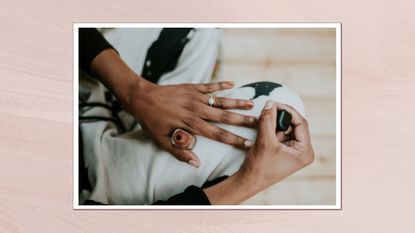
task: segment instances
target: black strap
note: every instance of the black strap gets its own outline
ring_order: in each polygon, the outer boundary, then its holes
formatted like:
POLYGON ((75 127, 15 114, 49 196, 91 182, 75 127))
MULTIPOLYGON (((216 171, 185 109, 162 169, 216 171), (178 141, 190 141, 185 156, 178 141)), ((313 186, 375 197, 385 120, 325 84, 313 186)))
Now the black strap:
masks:
POLYGON ((91 75, 90 65, 93 59, 101 52, 106 49, 114 49, 111 44, 110 45, 98 30, 94 28, 79 28, 79 68, 85 71, 91 75))
POLYGON ((189 32, 196 29, 186 28, 164 28, 161 32, 158 38, 151 46, 148 50, 147 53, 142 72, 142 77, 154 83, 157 83, 161 76, 166 73, 170 71, 174 70, 177 65, 178 60, 185 46, 190 39, 193 34, 189 32))

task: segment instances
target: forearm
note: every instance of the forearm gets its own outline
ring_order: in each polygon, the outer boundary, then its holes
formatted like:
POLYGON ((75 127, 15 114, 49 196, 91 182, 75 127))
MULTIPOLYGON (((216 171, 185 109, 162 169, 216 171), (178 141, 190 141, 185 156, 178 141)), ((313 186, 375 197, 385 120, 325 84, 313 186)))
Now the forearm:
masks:
POLYGON ((147 84, 150 83, 138 75, 132 70, 130 69, 113 49, 106 49, 100 53, 92 60, 91 65, 91 71, 97 79, 99 79, 119 100, 122 104, 126 105, 130 105, 130 93, 133 88, 135 92, 136 91, 142 91, 147 84))
POLYGON ((80 28, 79 31, 79 68, 91 74, 91 62, 98 54, 107 49, 114 49, 111 44, 107 41, 97 29, 93 28, 80 28))
POLYGON ((261 190, 259 186, 255 183, 253 178, 243 176, 239 171, 225 180, 213 186, 203 189, 210 202, 212 205, 235 204, 239 204, 253 196, 261 190))

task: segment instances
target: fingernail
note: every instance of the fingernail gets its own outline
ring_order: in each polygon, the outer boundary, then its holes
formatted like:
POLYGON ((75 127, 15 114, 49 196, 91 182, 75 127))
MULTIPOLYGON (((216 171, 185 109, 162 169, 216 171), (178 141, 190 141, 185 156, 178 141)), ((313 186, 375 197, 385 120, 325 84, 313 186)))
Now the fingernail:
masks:
POLYGON ((234 86, 234 81, 228 81, 227 84, 231 86, 234 86))
POLYGON ((248 108, 252 108, 254 104, 252 101, 248 101, 247 100, 246 105, 248 108))
POLYGON ((197 161, 193 160, 189 160, 188 163, 193 166, 197 168, 199 167, 199 163, 197 161))
POLYGON ((264 109, 269 110, 272 108, 274 103, 272 101, 268 100, 265 105, 264 108, 264 109))
POLYGON ((252 146, 254 144, 249 140, 245 140, 244 145, 247 149, 248 148, 252 146))

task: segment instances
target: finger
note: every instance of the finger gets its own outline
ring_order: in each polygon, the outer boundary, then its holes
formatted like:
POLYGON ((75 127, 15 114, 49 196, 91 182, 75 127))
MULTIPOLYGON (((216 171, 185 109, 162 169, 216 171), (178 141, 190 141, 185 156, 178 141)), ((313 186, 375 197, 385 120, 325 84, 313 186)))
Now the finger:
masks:
POLYGON ((276 137, 275 136, 276 125, 277 109, 276 104, 272 101, 267 101, 263 109, 259 118, 258 125, 258 135, 261 139, 262 140, 266 140, 262 138, 270 138, 276 137))
POLYGON ((284 142, 285 140, 285 134, 282 132, 277 132, 276 135, 278 141, 280 142, 284 142))
MULTIPOLYGON (((213 106, 218 108, 227 109, 250 109, 254 106, 254 102, 251 100, 236 99, 230 98, 221 97, 213 96, 214 100, 213 106)), ((208 104, 209 102, 210 96, 208 95, 203 95, 202 102, 208 104)))
POLYGON ((210 83, 202 84, 193 84, 193 87, 199 91, 200 92, 205 94, 215 92, 221 90, 229 89, 233 88, 234 84, 234 82, 232 81, 227 81, 225 82, 210 83))
POLYGON ((291 114, 292 118, 291 120, 294 125, 297 125, 303 123, 305 120, 301 114, 297 112, 294 108, 288 105, 280 103, 276 103, 279 110, 280 109, 285 110, 289 113, 291 114))
POLYGON ((292 124, 294 134, 293 137, 294 140, 302 142, 309 141, 310 139, 308 127, 308 123, 305 119, 305 118, 300 115, 295 109, 288 105, 277 103, 278 108, 281 109, 285 110, 291 114, 292 118, 292 124))
POLYGON ((208 106, 207 105, 204 109, 202 117, 207 120, 224 123, 226 124, 244 126, 252 127, 256 125, 256 119, 255 117, 241 114, 228 111, 226 111, 216 108, 212 108, 208 106))
POLYGON ((290 135, 292 133, 293 129, 291 125, 290 125, 287 130, 283 132, 285 135, 290 135))
POLYGON ((200 161, 198 157, 191 151, 189 150, 185 150, 177 148, 171 143, 171 139, 168 137, 163 137, 160 141, 162 147, 180 161, 185 162, 197 168, 200 167, 200 161))
POLYGON ((251 147, 253 143, 249 140, 234 134, 224 129, 214 126, 210 124, 205 121, 199 121, 201 122, 196 125, 198 125, 197 130, 200 135, 211 139, 220 142, 230 145, 235 146, 242 149, 247 149, 251 147))

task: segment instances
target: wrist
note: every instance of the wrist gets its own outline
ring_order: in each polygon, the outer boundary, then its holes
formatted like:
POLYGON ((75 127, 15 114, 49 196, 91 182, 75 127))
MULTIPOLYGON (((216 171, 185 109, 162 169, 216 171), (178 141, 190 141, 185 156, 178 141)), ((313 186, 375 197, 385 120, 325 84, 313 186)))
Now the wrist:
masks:
POLYGON ((253 181, 253 179, 247 177, 243 174, 238 171, 227 179, 215 185, 208 188, 204 189, 204 191, 209 200, 213 205, 234 204, 239 204, 253 196, 260 191, 257 186, 253 181))
POLYGON ((128 109, 134 106, 134 100, 140 100, 140 102, 143 98, 142 95, 149 91, 149 87, 153 84, 151 83, 140 76, 134 73, 125 76, 126 82, 122 85, 124 86, 118 89, 120 90, 114 90, 115 93, 117 93, 117 98, 119 98, 120 102, 128 109))
POLYGON ((259 192, 261 192, 264 188, 263 182, 262 181, 257 174, 249 173, 244 171, 240 169, 239 171, 238 171, 234 174, 236 178, 234 179, 238 180, 238 184, 242 186, 246 187, 246 192, 250 195, 252 196, 259 192))
POLYGON ((257 193, 262 191, 268 187, 276 183, 281 180, 280 176, 266 171, 266 168, 262 167, 256 167, 258 166, 253 167, 248 165, 243 164, 238 172, 240 175, 239 174, 241 180, 242 180, 250 186, 253 191, 257 193))

